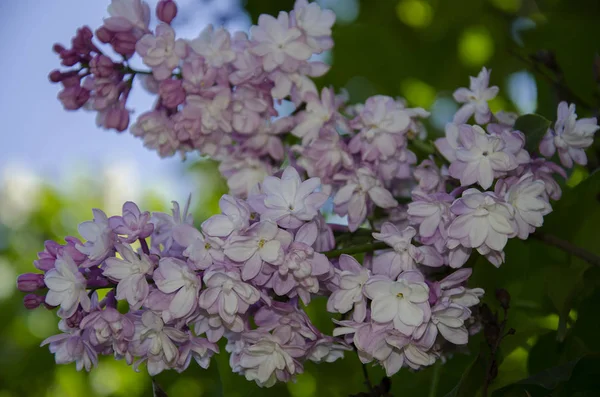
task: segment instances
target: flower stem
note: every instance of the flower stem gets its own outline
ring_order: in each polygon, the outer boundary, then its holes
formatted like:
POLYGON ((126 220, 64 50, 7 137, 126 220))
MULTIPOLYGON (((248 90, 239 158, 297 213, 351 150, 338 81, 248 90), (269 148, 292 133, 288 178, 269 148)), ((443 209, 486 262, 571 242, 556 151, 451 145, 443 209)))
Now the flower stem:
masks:
POLYGON ((569 242, 558 237, 538 230, 530 236, 541 241, 554 246, 563 250, 595 266, 600 266, 600 257, 588 251, 569 242))
POLYGON ((382 242, 371 242, 369 243, 351 246, 335 250, 327 251, 323 253, 326 257, 331 258, 337 257, 343 254, 351 255, 355 254, 371 252, 383 249, 390 248, 386 243, 382 242))
POLYGON ((365 379, 365 384, 367 387, 370 393, 372 394, 373 390, 373 386, 370 380, 366 364, 362 363, 361 363, 363 375, 365 379))

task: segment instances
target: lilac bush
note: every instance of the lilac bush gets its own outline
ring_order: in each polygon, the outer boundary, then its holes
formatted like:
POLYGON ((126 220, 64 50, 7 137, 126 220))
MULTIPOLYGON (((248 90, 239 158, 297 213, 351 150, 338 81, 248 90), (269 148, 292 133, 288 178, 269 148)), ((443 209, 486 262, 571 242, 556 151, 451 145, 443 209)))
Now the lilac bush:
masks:
POLYGON ((196 229, 188 206, 173 202, 172 214, 143 212, 133 202, 124 203, 121 215, 109 217, 100 209, 93 209, 93 219, 78 226, 82 240, 66 236, 64 244, 48 240, 34 265, 41 273, 22 274, 17 281, 27 308, 57 308, 60 333, 45 340, 59 364, 75 362, 78 370, 94 368, 100 355, 114 355, 137 368, 144 362, 150 376, 168 369, 183 371, 194 361, 206 369, 224 338, 232 370, 263 387, 295 379, 307 362, 333 362, 354 349, 362 362, 383 366, 389 377, 404 367, 419 369, 445 357, 457 345, 465 345, 480 327, 473 311, 485 291, 467 284, 473 269, 463 266, 480 254, 497 267, 505 262, 504 248, 510 238, 527 239, 541 224, 562 192, 554 174, 565 177, 564 167, 587 163, 584 149, 591 145, 598 126, 595 118, 576 119, 575 104, 559 103, 557 121, 540 142, 539 152, 526 150, 527 135, 513 127, 517 114, 492 113, 487 103, 500 91, 489 84, 491 71, 484 68, 477 77, 471 77, 470 87, 457 89, 453 97, 462 105, 440 139, 430 146, 421 120, 430 114, 422 108, 408 108, 405 99, 376 95, 359 104, 350 104, 347 95, 326 86, 319 91, 312 78, 324 75, 330 66, 313 58, 332 48, 334 13, 306 0, 297 0, 293 11, 261 16, 249 34, 208 26, 193 40, 179 39, 170 24, 177 14, 176 2, 163 0, 157 5, 158 26, 150 29, 150 9, 143 0, 112 0, 104 24, 93 33, 88 27, 79 28, 70 48, 54 45, 65 69, 50 72, 50 80, 63 86, 58 97, 68 111, 82 108, 96 113, 99 127, 130 132, 162 157, 198 152, 216 159, 231 192, 219 201, 221 213, 208 218, 196 229), (131 124, 127 100, 136 78, 157 101, 131 124), (336 327, 331 336, 321 333, 306 314, 305 307, 318 298, 327 299, 327 308, 336 327), (333 224, 323 207, 329 202, 345 224, 333 224), (134 70, 129 60, 137 54, 149 70, 134 70), (279 111, 282 101, 292 102, 296 110, 287 116, 279 111), (114 61, 102 50, 108 48, 124 58, 114 61), (551 160, 556 151, 563 166, 551 160))

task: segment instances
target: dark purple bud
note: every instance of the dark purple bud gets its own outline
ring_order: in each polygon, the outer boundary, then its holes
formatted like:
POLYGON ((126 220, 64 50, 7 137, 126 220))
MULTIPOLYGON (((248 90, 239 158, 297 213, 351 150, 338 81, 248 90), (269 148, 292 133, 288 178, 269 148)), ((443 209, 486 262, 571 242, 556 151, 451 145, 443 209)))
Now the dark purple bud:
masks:
POLYGON ((72 316, 66 319, 66 321, 67 325, 71 328, 77 328, 81 322, 81 320, 85 317, 85 313, 80 309, 75 312, 72 316))
POLYGON ((33 292, 37 290, 45 287, 44 278, 44 274, 34 273, 26 273, 18 276, 17 281, 17 287, 19 291, 24 292, 33 292))
POLYGON ((90 61, 90 70, 94 76, 101 77, 110 77, 116 73, 115 64, 110 58, 104 55, 97 55, 90 61))
POLYGON ((126 57, 132 56, 135 52, 135 48, 137 41, 136 37, 134 36, 132 32, 117 32, 114 36, 110 42, 114 50, 118 53, 126 57))
POLYGON ((62 65, 67 66, 73 66, 80 62, 81 58, 79 54, 75 51, 71 49, 67 50, 64 50, 60 52, 60 56, 62 60, 62 65))
POLYGON ((96 30, 95 34, 98 40, 103 43, 108 43, 113 39, 114 35, 114 33, 106 28, 106 27, 102 26, 96 30))
POLYGON ((33 294, 28 294, 23 298, 23 303, 26 309, 32 310, 35 309, 41 305, 45 300, 45 296, 41 296, 33 294))
POLYGON ((494 346, 500 337, 500 330, 497 324, 493 323, 494 324, 486 324, 484 328, 484 336, 486 340, 486 341, 490 346, 494 346))
POLYGON ((62 45, 58 43, 55 43, 52 48, 52 49, 55 53, 59 54, 67 49, 62 45))
POLYGON ((158 2, 156 9, 156 14, 158 19, 163 22, 170 24, 177 14, 177 6, 174 0, 162 0, 158 2))
POLYGON ((90 28, 85 26, 77 29, 76 35, 72 38, 72 49, 80 54, 88 54, 92 51, 98 50, 92 42, 93 34, 90 28))
POLYGON ((484 304, 480 306, 480 313, 481 319, 484 324, 491 323, 497 323, 496 319, 495 315, 494 315, 486 304, 484 304))
POLYGON ((51 71, 48 77, 51 82, 56 83, 61 81, 62 79, 63 74, 58 70, 54 70, 52 71, 51 71))
POLYGON ((66 88, 80 86, 80 80, 81 80, 80 76, 76 73, 72 74, 67 75, 63 74, 61 82, 64 88, 65 87, 66 88))
POLYGON ((170 108, 175 108, 184 102, 186 94, 182 86, 182 80, 168 79, 160 82, 159 87, 159 94, 161 98, 161 102, 165 107, 170 108))
POLYGON ((499 302, 501 306, 504 310, 508 310, 510 306, 510 300, 511 298, 509 293, 504 289, 497 289, 496 292, 496 298, 499 302))

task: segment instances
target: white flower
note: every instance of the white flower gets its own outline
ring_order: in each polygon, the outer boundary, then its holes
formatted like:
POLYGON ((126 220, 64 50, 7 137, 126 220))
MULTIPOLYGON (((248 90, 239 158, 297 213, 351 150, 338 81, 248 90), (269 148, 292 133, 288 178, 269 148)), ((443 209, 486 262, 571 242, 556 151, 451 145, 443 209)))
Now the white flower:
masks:
POLYGON ((204 29, 196 39, 189 41, 189 45, 195 53, 203 56, 209 66, 219 68, 225 64, 231 62, 235 59, 235 53, 231 50, 230 43, 231 40, 229 32, 221 27, 215 30, 211 24, 204 29))
POLYGON ((339 257, 339 265, 341 269, 337 271, 339 278, 338 287, 331 295, 327 303, 327 310, 331 312, 346 313, 354 308, 353 317, 353 321, 362 322, 366 318, 367 310, 367 303, 363 291, 363 287, 370 277, 370 271, 366 268, 362 266, 351 256, 344 254, 339 257))
POLYGON ((91 302, 86 290, 87 283, 74 261, 65 251, 61 257, 58 257, 55 263, 55 267, 47 272, 44 277, 44 282, 49 290, 46 296, 45 302, 50 305, 55 306, 61 306, 57 314, 63 318, 69 318, 74 314, 80 304, 85 311, 90 311, 91 302))
POLYGON ((173 229, 173 239, 180 245, 185 248, 183 255, 188 258, 196 270, 203 270, 209 267, 216 261, 221 261, 225 258, 222 247, 224 243, 218 238, 214 238, 209 236, 205 236, 191 225, 183 224, 173 229))
POLYGON ((129 245, 117 244, 117 249, 122 259, 114 258, 107 258, 105 264, 103 274, 108 277, 118 282, 117 287, 116 299, 126 299, 132 309, 136 310, 141 307, 149 292, 149 286, 145 275, 152 275, 154 267, 148 256, 143 253, 139 255, 134 252, 129 245))
POLYGON ((533 174, 529 173, 524 175, 517 181, 511 185, 505 195, 506 201, 511 204, 515 211, 514 216, 516 222, 518 238, 527 239, 528 235, 534 232, 536 227, 541 227, 543 224, 543 217, 551 212, 552 210, 545 192, 545 183, 541 180, 534 180, 533 174))
POLYGON ((169 257, 160 259, 159 265, 154 274, 154 278, 157 288, 162 292, 168 294, 175 294, 169 305, 168 310, 163 312, 163 316, 167 322, 172 319, 181 318, 191 314, 198 304, 198 296, 201 285, 200 279, 189 267, 186 263, 178 259, 169 257))
MULTIPOLYGON (((410 226, 401 231, 396 226, 389 222, 385 222, 381 227, 381 233, 371 233, 375 239, 384 242, 394 249, 391 251, 387 251, 375 257, 373 264, 373 274, 386 275, 394 279, 403 271, 416 269, 416 264, 423 262, 424 257, 422 252, 415 246, 411 242, 416 234, 416 230, 410 226)), ((441 256, 440 258, 440 266, 441 264, 441 256)))
POLYGON ((470 85, 469 89, 465 88, 460 88, 455 91, 453 95, 456 101, 464 104, 457 112, 454 117, 454 123, 461 124, 466 123, 473 114, 475 114, 475 119, 478 124, 484 124, 490 121, 491 116, 491 112, 488 105, 488 101, 494 99, 499 92, 499 88, 496 86, 489 87, 489 79, 491 71, 489 71, 484 67, 477 77, 470 77, 470 85))
POLYGON ((366 295, 372 300, 371 307, 371 316, 374 322, 385 323, 393 322, 395 329, 410 336, 414 329, 429 319, 430 311, 428 303, 429 289, 421 273, 417 271, 406 271, 400 275, 397 282, 383 276, 373 276, 366 284, 364 288, 366 295))
POLYGON ((76 247, 78 251, 88 256, 88 260, 85 266, 92 266, 97 264, 104 260, 114 249, 115 235, 109 225, 108 218, 104 212, 98 209, 93 209, 94 221, 87 221, 79 224, 78 229, 80 234, 86 241, 84 245, 77 244, 76 247))

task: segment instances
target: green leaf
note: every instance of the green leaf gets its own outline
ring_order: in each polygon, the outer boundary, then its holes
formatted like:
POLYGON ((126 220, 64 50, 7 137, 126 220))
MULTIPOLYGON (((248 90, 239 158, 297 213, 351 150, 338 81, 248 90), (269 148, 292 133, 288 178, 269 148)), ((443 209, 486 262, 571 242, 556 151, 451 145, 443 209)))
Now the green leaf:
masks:
POLYGON ((537 151, 538 146, 550 126, 551 122, 542 116, 535 114, 527 114, 519 117, 515 122, 514 129, 518 130, 524 133, 526 138, 526 148, 531 152, 537 151))
POLYGON ((153 397, 168 397, 167 393, 159 386, 155 379, 152 379, 152 383, 153 397))
POLYGON ((463 375, 456 387, 449 392, 445 397, 471 397, 475 396, 482 386, 486 378, 487 361, 482 352, 486 350, 487 346, 482 343, 479 354, 463 375))

